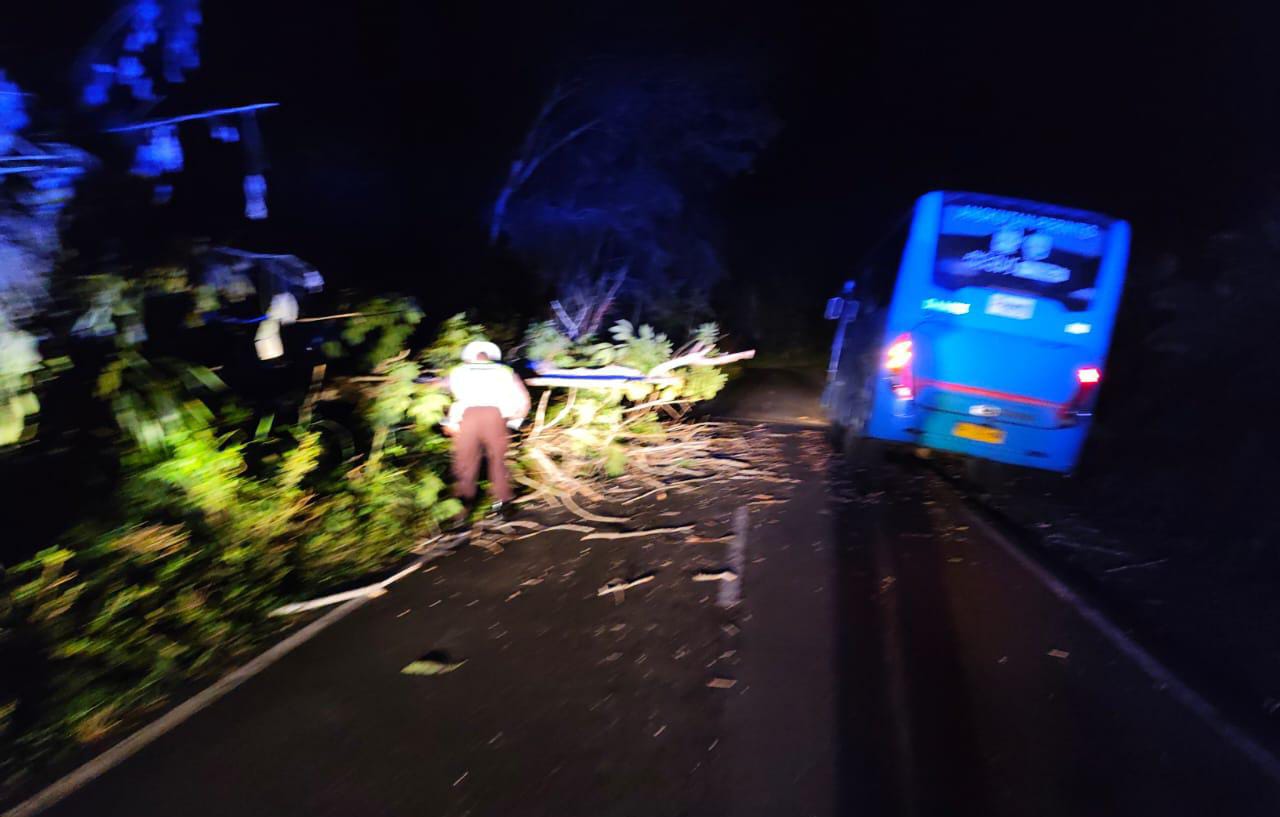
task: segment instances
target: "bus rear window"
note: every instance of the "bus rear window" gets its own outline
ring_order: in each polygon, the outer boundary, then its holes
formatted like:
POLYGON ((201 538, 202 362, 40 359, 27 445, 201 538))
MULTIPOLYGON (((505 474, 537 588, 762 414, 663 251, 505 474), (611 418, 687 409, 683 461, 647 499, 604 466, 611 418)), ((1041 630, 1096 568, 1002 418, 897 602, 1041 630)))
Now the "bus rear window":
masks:
POLYGON ((1095 224, 974 203, 950 202, 943 207, 934 273, 934 284, 952 291, 968 286, 1005 290, 1059 301, 1072 311, 1087 310, 1092 303, 1105 230, 1095 224))

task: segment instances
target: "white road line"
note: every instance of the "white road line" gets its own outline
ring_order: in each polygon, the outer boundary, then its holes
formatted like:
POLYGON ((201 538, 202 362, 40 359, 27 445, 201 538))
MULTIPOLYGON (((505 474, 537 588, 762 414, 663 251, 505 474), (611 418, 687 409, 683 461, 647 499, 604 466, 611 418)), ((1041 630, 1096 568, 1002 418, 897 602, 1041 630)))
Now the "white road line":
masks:
POLYGON ((370 598, 385 594, 385 588, 416 571, 428 561, 428 555, 424 555, 408 566, 387 579, 367 586, 303 602, 284 605, 268 613, 272 617, 291 615, 363 597, 370 598))
POLYGON ((1280 783, 1280 759, 1221 714, 1212 704, 1182 681, 1167 667, 1122 631, 1101 612, 1083 599, 1047 570, 1009 541, 982 517, 953 496, 952 500, 963 512, 1010 556, 1061 600, 1073 607, 1077 613, 1124 655, 1136 664, 1176 700, 1190 710, 1217 735, 1250 760, 1258 769, 1275 782, 1280 783))
POLYGON ((734 535, 729 544, 727 556, 728 566, 737 576, 737 581, 722 581, 718 586, 717 604, 722 607, 731 607, 739 602, 741 597, 741 588, 745 579, 745 559, 749 522, 749 512, 747 506, 740 506, 735 510, 733 520, 734 535))
MULTIPOLYGON (((50 807, 117 766, 142 749, 189 719, 355 610, 376 595, 364 587, 358 595, 269 649, 241 667, 230 672, 211 685, 23 802, 6 811, 1 817, 30 817, 50 807)), ((425 562, 448 548, 434 550, 390 578, 371 586, 379 590, 418 569, 425 562)), ((461 537, 454 537, 450 541, 455 542, 461 537)))
POLYGON ((32 797, 4 813, 3 817, 30 817, 51 806, 118 765, 154 741, 183 723, 301 645, 367 602, 370 596, 361 596, 347 602, 273 647, 243 666, 233 671, 162 716, 44 789, 32 797))

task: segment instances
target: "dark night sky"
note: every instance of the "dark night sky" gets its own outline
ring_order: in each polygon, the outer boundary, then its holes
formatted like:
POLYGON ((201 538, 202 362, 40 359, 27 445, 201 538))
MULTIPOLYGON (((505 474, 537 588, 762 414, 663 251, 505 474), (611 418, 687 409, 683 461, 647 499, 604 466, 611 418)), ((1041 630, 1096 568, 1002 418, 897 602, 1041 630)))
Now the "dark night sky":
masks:
MULTIPOLYGON (((201 72, 164 110, 271 98, 285 105, 263 119, 273 166, 272 221, 264 228, 235 227, 237 176, 192 168, 180 186, 227 204, 224 217, 209 222, 209 231, 317 259, 333 278, 393 285, 423 293, 445 273, 465 274, 480 245, 485 207, 545 89, 574 60, 598 54, 708 54, 737 59, 760 80, 761 90, 786 126, 752 175, 735 181, 722 195, 730 269, 741 280, 767 281, 799 272, 817 288, 833 286, 879 232, 921 192, 944 186, 1022 196, 1107 212, 1134 221, 1138 258, 1193 250, 1208 232, 1237 223, 1263 201, 1276 175, 1275 145, 1280 144, 1280 64, 1271 40, 1274 23, 1256 2, 1247 13, 1219 4, 1178 7, 1156 2, 1099 4, 866 2, 839 4, 618 2, 336 4, 224 0, 205 3, 201 72)), ((55 2, 17 12, 0 37, 0 65, 51 104, 67 89, 61 67, 113 4, 55 2)))

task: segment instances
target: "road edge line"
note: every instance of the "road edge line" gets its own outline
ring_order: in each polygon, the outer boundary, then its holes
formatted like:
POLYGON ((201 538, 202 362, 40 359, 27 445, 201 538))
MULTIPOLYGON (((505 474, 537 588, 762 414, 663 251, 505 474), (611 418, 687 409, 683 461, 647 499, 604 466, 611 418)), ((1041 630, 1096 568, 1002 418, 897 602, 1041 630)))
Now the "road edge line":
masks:
POLYGON ((1072 606, 1089 624, 1124 655, 1131 660, 1176 700, 1191 711, 1213 732, 1250 760, 1255 766, 1275 783, 1280 784, 1280 759, 1243 729, 1232 722, 1204 697, 1178 678, 1168 667, 1124 632, 1096 607, 1087 601, 1041 564, 1014 544, 992 524, 962 500, 952 497, 955 504, 994 541, 1029 573, 1049 589, 1056 597, 1072 606))
MULTIPOLYGON (((101 753, 3 813, 0 817, 31 817, 56 804, 76 791, 114 768, 156 740, 182 724, 329 627, 377 596, 365 591, 271 647, 240 667, 232 670, 209 686, 184 701, 160 717, 142 727, 101 753)), ((388 579, 361 590, 384 588, 393 581, 408 575, 450 548, 446 544, 432 549, 411 565, 388 579)), ((453 544, 468 534, 460 534, 446 541, 453 544)))
POLYGON ((728 548, 727 559, 729 569, 735 573, 735 579, 731 581, 721 581, 717 594, 717 605, 723 608, 731 608, 741 600, 741 587, 745 579, 745 560, 749 523, 749 509, 746 505, 735 508, 732 519, 734 534, 728 548))

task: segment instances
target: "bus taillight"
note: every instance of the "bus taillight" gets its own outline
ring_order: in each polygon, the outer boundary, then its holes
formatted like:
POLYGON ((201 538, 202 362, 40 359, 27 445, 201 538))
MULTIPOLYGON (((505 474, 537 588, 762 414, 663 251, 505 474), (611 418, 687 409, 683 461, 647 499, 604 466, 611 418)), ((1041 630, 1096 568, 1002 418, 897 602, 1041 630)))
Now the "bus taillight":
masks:
POLYGON ((890 388, 895 397, 900 400, 911 400, 914 396, 911 367, 911 363, 913 355, 913 347, 910 335, 904 333, 886 348, 884 360, 885 369, 889 372, 890 388))
POLYGON ((891 373, 898 373, 908 370, 912 357, 912 341, 909 335, 903 334, 896 339, 885 351, 885 366, 891 373))
POLYGON ((1101 378, 1101 371, 1096 367, 1079 367, 1076 371, 1078 386, 1072 400, 1064 405, 1060 412, 1060 419, 1064 425, 1073 425, 1081 418, 1091 416, 1101 378))

